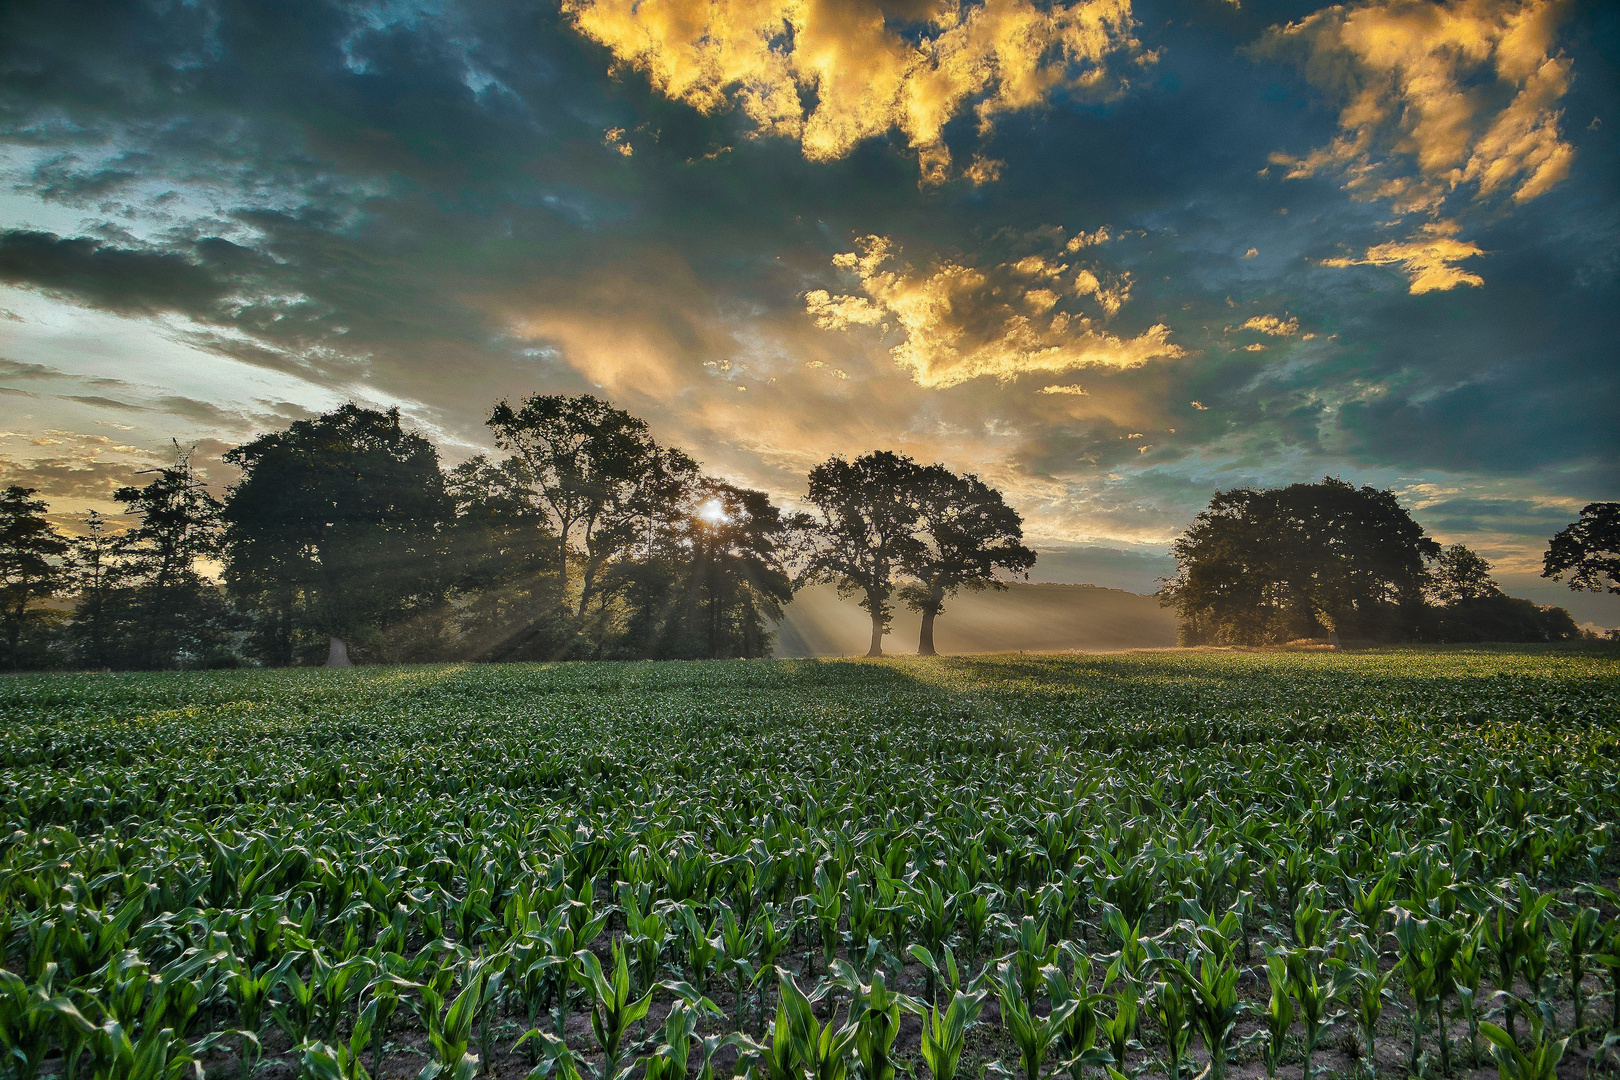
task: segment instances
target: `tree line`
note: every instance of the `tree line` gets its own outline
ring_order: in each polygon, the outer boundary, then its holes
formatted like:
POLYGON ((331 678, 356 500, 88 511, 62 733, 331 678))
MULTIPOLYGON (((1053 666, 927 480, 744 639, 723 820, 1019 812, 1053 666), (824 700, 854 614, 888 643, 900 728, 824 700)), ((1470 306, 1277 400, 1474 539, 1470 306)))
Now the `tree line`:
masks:
MULTIPOLYGON (((1160 600, 1179 614, 1181 644, 1259 645, 1338 636, 1366 641, 1509 642, 1560 641, 1582 636, 1567 610, 1506 596, 1492 577, 1490 563, 1463 545, 1440 546, 1399 505, 1394 493, 1326 477, 1322 482, 1267 490, 1237 489, 1219 492, 1172 547, 1177 572, 1161 583, 1160 600)), ((1551 538, 1541 576, 1561 580, 1568 574, 1570 588, 1620 592, 1620 502, 1587 504, 1578 520, 1551 538)))
POLYGON ((722 658, 769 656, 777 623, 798 587, 826 581, 858 599, 871 618, 870 655, 880 655, 897 604, 922 613, 919 652, 933 654, 933 622, 960 589, 1004 588, 999 575, 1028 573, 1036 554, 1022 544, 1021 517, 981 479, 887 451, 829 460, 810 471, 804 510, 787 514, 764 493, 707 476, 688 453, 656 443, 644 421, 593 396, 537 395, 495 404, 486 422, 501 456, 480 455, 447 469, 430 439, 402 427, 399 413, 348 405, 258 437, 223 455, 241 477, 218 499, 201 480, 188 452, 116 493, 127 529, 90 512, 73 536, 57 531, 35 489, 12 486, 0 493, 0 658, 6 668, 158 668, 380 661, 722 658))

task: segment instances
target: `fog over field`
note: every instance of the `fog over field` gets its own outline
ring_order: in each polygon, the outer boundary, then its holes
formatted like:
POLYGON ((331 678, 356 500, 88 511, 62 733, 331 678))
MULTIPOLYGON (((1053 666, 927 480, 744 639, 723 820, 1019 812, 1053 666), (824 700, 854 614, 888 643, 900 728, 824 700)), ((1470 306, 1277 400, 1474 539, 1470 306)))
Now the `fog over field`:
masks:
MULTIPOLYGON (((1006 591, 964 593, 949 602, 935 624, 936 648, 943 654, 1031 651, 1104 651, 1175 646, 1177 638, 1174 615, 1150 596, 1088 585, 1012 583, 1006 591)), ((841 601, 832 585, 824 585, 799 591, 778 628, 777 657, 862 655, 868 639, 870 619, 853 598, 841 601)), ((920 615, 902 608, 883 644, 886 654, 916 653, 920 615)))

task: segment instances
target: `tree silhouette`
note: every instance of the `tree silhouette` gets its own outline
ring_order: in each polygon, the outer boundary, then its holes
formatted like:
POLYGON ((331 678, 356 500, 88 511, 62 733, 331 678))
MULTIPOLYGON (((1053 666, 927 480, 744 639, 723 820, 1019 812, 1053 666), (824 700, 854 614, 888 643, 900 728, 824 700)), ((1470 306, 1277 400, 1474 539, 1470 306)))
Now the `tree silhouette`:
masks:
POLYGON ((923 553, 924 546, 914 533, 921 514, 919 499, 923 470, 911 458, 877 450, 848 462, 837 456, 810 471, 808 500, 821 515, 815 525, 817 544, 800 576, 800 583, 833 580, 841 597, 860 593, 860 606, 870 614, 872 626, 868 656, 882 656, 882 639, 892 620, 890 601, 897 573, 923 553))
POLYGON ((920 512, 917 546, 906 560, 905 571, 917 580, 902 585, 898 596, 912 609, 921 613, 918 655, 936 655, 933 632, 936 617, 943 611, 944 601, 961 589, 1007 588, 993 576, 996 569, 1025 573, 1035 562, 1036 554, 1022 544, 1022 518, 1004 502, 1000 493, 971 474, 959 476, 938 464, 920 470, 914 495, 920 512))
POLYGON ((123 606, 121 585, 127 577, 119 561, 120 537, 109 533, 100 514, 92 510, 87 513, 82 531, 70 541, 71 547, 66 563, 71 588, 78 600, 66 631, 80 662, 90 668, 112 667, 117 659, 120 645, 119 620, 123 606))
POLYGON ((538 503, 546 511, 557 545, 561 590, 569 588, 570 545, 577 539, 586 553, 577 614, 584 616, 603 564, 630 540, 645 513, 645 494, 656 484, 660 455, 645 422, 593 396, 532 395, 514 407, 505 399, 495 405, 487 422, 499 448, 512 452, 523 462, 538 503))
POLYGON ((243 478, 230 490, 225 507, 226 579, 235 594, 269 614, 276 624, 273 663, 291 660, 294 626, 301 624, 329 638, 328 663, 347 666, 349 640, 395 620, 436 595, 441 579, 437 564, 437 533, 450 511, 435 447, 421 435, 402 430, 397 408, 382 413, 349 403, 328 414, 294 423, 285 431, 264 435, 225 454, 226 460, 242 468, 243 478))
POLYGON ((190 451, 181 451, 176 443, 176 460, 172 466, 147 472, 156 477, 145 486, 122 486, 113 495, 138 522, 118 538, 120 571, 131 592, 128 617, 138 630, 129 642, 137 667, 183 666, 204 660, 208 652, 223 644, 232 620, 217 586, 199 573, 198 561, 220 553, 221 506, 192 467, 190 451))
POLYGON ((1620 592, 1620 502, 1595 502, 1582 508, 1580 519, 1554 536, 1544 557, 1543 577, 1561 580, 1564 574, 1570 574, 1569 587, 1573 590, 1620 592))
POLYGON ((1440 555, 1440 548, 1398 504, 1393 493, 1328 478, 1320 482, 1264 491, 1237 489, 1218 493, 1172 547, 1178 570, 1159 592, 1162 602, 1177 609, 1184 643, 1255 644, 1321 636, 1329 631, 1369 638, 1407 638, 1418 634, 1424 613, 1422 592, 1427 578, 1425 561, 1440 555))
POLYGON ((1431 574, 1429 594, 1434 602, 1443 605, 1463 603, 1497 595, 1501 592, 1491 573, 1490 563, 1464 545, 1455 544, 1446 548, 1437 559, 1431 574))
POLYGON ((13 485, 0 492, 0 626, 6 650, 5 662, 15 669, 19 665, 22 634, 31 614, 30 606, 34 601, 54 595, 63 576, 59 560, 68 550, 68 544, 56 531, 45 517, 47 503, 32 498, 37 489, 13 485))

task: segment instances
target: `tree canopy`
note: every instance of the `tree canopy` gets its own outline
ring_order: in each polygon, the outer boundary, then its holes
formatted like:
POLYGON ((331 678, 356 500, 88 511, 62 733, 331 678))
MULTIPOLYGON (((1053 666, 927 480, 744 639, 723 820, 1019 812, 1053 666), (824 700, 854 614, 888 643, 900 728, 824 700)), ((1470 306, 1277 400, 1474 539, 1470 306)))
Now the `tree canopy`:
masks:
MULTIPOLYGON (((381 412, 349 404, 317 418, 294 422, 286 431, 267 434, 229 452, 224 459, 241 468, 243 476, 229 492, 224 509, 227 583, 240 596, 273 614, 272 648, 279 663, 291 661, 292 626, 298 621, 340 642, 383 628, 439 595, 438 530, 451 514, 437 452, 430 440, 402 428, 398 409, 381 412)), ((347 656, 347 647, 334 644, 332 656, 347 656)))
POLYGON ((1553 537, 1544 558, 1543 576, 1556 579, 1570 574, 1569 587, 1573 590, 1620 592, 1620 502, 1595 502, 1583 507, 1579 521, 1568 526, 1553 537))
POLYGON ((920 470, 916 497, 919 510, 918 546, 905 561, 905 570, 914 579, 901 587, 900 599, 921 614, 918 654, 935 655, 934 624, 947 599, 961 589, 1007 588, 995 575, 996 570, 1025 574, 1036 561, 1036 553, 1022 544, 1022 518, 1004 502, 1001 494, 972 474, 958 475, 938 464, 920 470))
POLYGON ((38 490, 12 485, 0 492, 0 634, 5 652, 0 662, 14 669, 22 665, 22 637, 31 616, 30 605, 37 599, 54 595, 64 573, 56 559, 67 552, 69 546, 46 519, 47 503, 33 498, 38 490))
POLYGON ((1185 643, 1255 644, 1324 636, 1330 632, 1369 638, 1411 638, 1420 631, 1427 562, 1442 550, 1398 504, 1391 492, 1326 478, 1322 482, 1269 490, 1236 489, 1218 493, 1171 548, 1178 569, 1160 591, 1161 600, 1178 611, 1185 643))
POLYGON ((842 595, 857 595, 872 621, 868 656, 882 656, 882 640, 892 622, 894 598, 922 613, 919 653, 934 655, 933 628, 946 600, 962 588, 1006 587, 995 578, 995 571, 1025 572, 1035 561, 1035 553, 1022 545, 1022 521, 997 492, 973 475, 958 475, 939 464, 922 466, 909 457, 876 450, 850 461, 835 457, 810 471, 807 500, 820 515, 805 524, 811 550, 800 581, 834 581, 842 595))
POLYGON ((837 584, 841 596, 858 595, 871 620, 870 656, 882 656, 882 640, 892 620, 891 598, 898 573, 924 550, 915 532, 921 515, 920 490, 921 468, 909 457, 878 450, 849 461, 836 457, 810 470, 807 500, 820 515, 814 526, 818 543, 801 575, 801 582, 829 580, 837 584))

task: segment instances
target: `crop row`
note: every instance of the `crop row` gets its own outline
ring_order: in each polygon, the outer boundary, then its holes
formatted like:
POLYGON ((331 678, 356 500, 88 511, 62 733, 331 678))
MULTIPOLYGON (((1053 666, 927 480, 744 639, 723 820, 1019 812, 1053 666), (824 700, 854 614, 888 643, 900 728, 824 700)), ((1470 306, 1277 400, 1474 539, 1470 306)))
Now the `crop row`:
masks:
POLYGON ((347 1077, 400 1069, 407 1046, 427 1076, 505 1069, 653 1080, 747 1069, 759 1080, 891 1080, 897 1067, 954 1080, 980 1020, 1000 1033, 995 1065, 1034 1080, 1050 1071, 1183 1072, 1196 1055, 1218 1080, 1232 1054, 1257 1052, 1271 1074, 1298 1043, 1306 1068, 1332 1025, 1355 1033, 1366 1064, 1397 1014, 1410 1070, 1449 1073, 1494 1046, 1506 1078, 1548 1080, 1566 1035, 1597 1052, 1614 1022, 1620 947, 1611 883, 1620 788, 1620 672, 1601 657, 1468 654, 1353 658, 1211 657, 966 661, 925 664, 730 664, 537 667, 16 679, 0 695, 12 724, 0 738, 1 1035, 15 1075, 171 1076, 231 1057, 244 1078, 261 1069, 347 1077))

